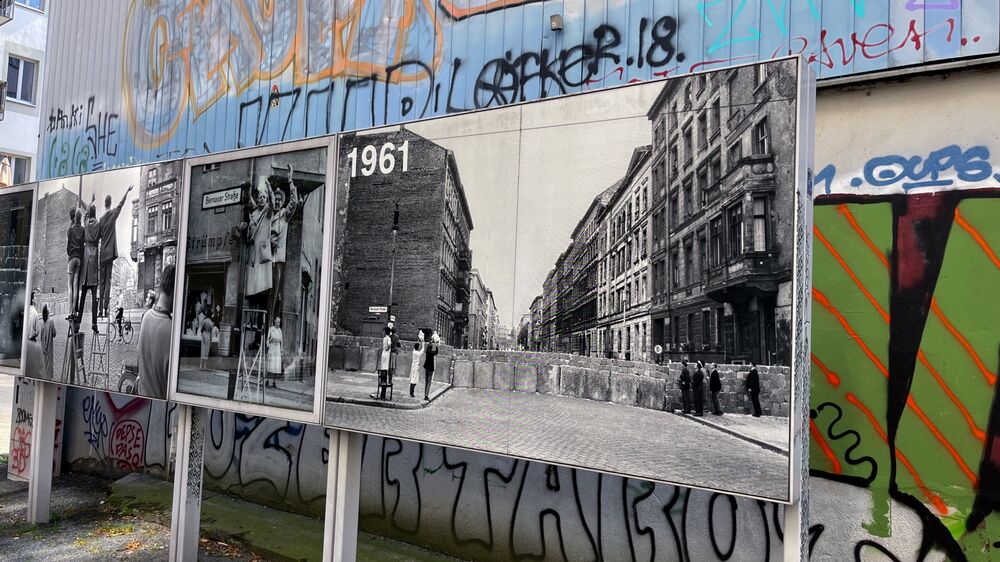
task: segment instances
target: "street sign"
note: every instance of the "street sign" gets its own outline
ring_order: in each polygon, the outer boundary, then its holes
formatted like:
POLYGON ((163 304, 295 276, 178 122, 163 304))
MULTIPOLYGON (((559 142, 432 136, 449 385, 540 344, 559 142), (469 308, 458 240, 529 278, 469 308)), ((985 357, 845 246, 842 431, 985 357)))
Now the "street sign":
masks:
POLYGON ((368 311, 370 313, 387 313, 388 311, 388 307, 384 306, 369 306, 368 311))

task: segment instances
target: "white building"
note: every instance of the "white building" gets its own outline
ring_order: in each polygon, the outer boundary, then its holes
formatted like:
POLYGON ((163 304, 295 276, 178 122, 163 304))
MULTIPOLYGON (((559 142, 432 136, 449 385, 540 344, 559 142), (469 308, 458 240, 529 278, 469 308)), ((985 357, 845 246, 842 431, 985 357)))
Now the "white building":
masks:
POLYGON ((40 109, 42 80, 48 21, 46 10, 47 0, 15 0, 11 6, 11 0, 0 0, 0 60, 0 82, 6 85, 2 100, 4 108, 0 122, 0 168, 5 157, 11 168, 9 180, 0 173, 0 185, 24 183, 36 179, 35 167, 41 119, 40 109))

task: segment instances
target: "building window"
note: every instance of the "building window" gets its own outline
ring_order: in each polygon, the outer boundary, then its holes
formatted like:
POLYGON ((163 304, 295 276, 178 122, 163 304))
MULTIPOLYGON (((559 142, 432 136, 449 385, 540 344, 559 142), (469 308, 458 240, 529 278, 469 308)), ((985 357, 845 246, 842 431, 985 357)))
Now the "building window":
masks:
POLYGON ((679 205, 678 194, 674 193, 671 197, 670 210, 670 221, 671 219, 670 227, 676 228, 679 223, 679 205))
POLYGON ((705 234, 703 233, 699 236, 698 243, 698 262, 697 266, 699 275, 698 276, 698 280, 700 281, 704 280, 704 276, 707 269, 707 244, 705 234))
POLYGON ((693 242, 690 238, 685 243, 684 248, 685 284, 690 285, 696 282, 694 263, 693 242))
POLYGON ((672 173, 676 173, 677 168, 679 167, 678 154, 678 147, 674 144, 670 146, 669 156, 669 160, 672 173))
POLYGON ((682 189, 683 190, 685 217, 690 217, 693 213, 693 181, 691 177, 688 177, 683 183, 682 189))
POLYGON ((765 118, 754 126, 753 133, 753 139, 754 155, 765 155, 769 154, 769 133, 767 119, 765 118))
POLYGON ((708 143, 708 125, 707 121, 708 117, 704 112, 698 118, 698 123, 699 147, 705 147, 708 143))
POLYGON ((701 196, 698 199, 702 207, 705 205, 705 198, 710 186, 709 181, 708 167, 704 164, 698 168, 697 178, 698 182, 697 186, 701 196))
POLYGON ((715 99, 712 104, 711 111, 711 129, 713 133, 719 133, 721 126, 721 103, 719 99, 715 99))
POLYGON ((153 233, 157 231, 156 225, 156 221, 158 210, 158 205, 150 205, 147 209, 147 234, 153 233))
POLYGON ((711 334, 710 327, 710 311, 702 311, 702 341, 703 345, 709 345, 710 341, 711 334))
POLYGON ((7 98, 29 103, 34 103, 35 99, 37 62, 22 58, 12 55, 8 55, 7 82, 7 98))
POLYGON ((45 3, 44 0, 16 0, 15 4, 19 4, 24 6, 33 8, 40 11, 44 11, 44 7, 45 3))
POLYGON ((722 217, 713 218, 710 224, 711 248, 711 266, 717 266, 721 265, 724 253, 724 243, 722 229, 722 217))
POLYGON ((694 319, 695 317, 693 313, 688 313, 686 320, 685 341, 689 344, 693 343, 694 337, 694 319))
POLYGON ((162 205, 162 220, 163 230, 168 230, 172 228, 172 220, 173 216, 172 209, 172 202, 163 202, 162 205))
POLYGON ((743 157, 742 142, 738 141, 729 147, 729 152, 728 156, 730 169, 735 168, 743 157))
POLYGON ((0 154, 0 161, 6 158, 11 168, 12 176, 12 185, 18 185, 29 181, 30 158, 21 157, 10 155, 0 154))
POLYGON ((673 250, 671 257, 671 264, 672 268, 671 275, 671 280, 673 288, 676 289, 680 285, 679 268, 679 250, 673 250))
POLYGON ((743 233, 744 235, 742 206, 738 204, 728 210, 729 219, 729 237, 729 258, 736 258, 742 255, 743 249, 743 233))
POLYGON ((683 148, 685 157, 685 161, 690 161, 693 157, 693 145, 692 132, 689 128, 683 131, 683 148))
POLYGON ((763 63, 755 65, 755 86, 759 86, 765 82, 768 75, 767 68, 766 64, 763 63))
POLYGON ((753 225, 754 243, 754 252, 767 252, 767 245, 768 238, 767 199, 764 197, 758 197, 753 199, 753 215, 754 221, 753 225))

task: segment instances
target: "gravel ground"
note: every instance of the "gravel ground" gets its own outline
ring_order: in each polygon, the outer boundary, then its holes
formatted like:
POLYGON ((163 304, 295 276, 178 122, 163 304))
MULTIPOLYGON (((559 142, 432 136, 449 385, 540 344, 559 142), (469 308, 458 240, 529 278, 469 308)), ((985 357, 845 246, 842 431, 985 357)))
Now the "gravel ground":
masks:
MULTIPOLYGON (((0 560, 22 561, 43 560, 47 562, 109 560, 159 561, 168 559, 169 527, 148 520, 149 514, 137 513, 135 509, 115 507, 108 499, 110 495, 110 482, 80 474, 70 473, 54 479, 51 506, 51 523, 47 525, 34 525, 26 523, 27 503, 27 484, 0 479, 0 560)), ((199 560, 213 561, 232 560, 262 560, 257 556, 225 543, 202 539, 199 560)))

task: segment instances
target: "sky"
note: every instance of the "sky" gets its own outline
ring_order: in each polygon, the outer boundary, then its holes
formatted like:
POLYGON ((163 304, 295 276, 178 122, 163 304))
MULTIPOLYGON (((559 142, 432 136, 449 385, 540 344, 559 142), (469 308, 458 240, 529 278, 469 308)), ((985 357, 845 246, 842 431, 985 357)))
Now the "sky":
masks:
MULTIPOLYGON (((129 259, 129 253, 131 246, 131 217, 132 201, 138 197, 141 167, 137 166, 84 175, 82 180, 83 200, 88 204, 93 193, 96 197, 97 215, 99 219, 104 211, 104 198, 108 193, 113 197, 112 208, 118 204, 129 185, 134 185, 118 218, 116 231, 118 252, 119 256, 129 259)), ((56 192, 63 187, 77 193, 80 186, 80 181, 78 176, 40 182, 38 198, 42 198, 47 194, 56 192)))
POLYGON ((485 285, 493 291, 500 318, 507 327, 515 327, 541 290, 546 275, 569 242, 573 230, 595 197, 624 175, 634 148, 651 143, 651 124, 645 116, 663 82, 592 93, 409 124, 405 127, 454 152, 475 227, 470 236, 474 268, 478 269, 485 285))

